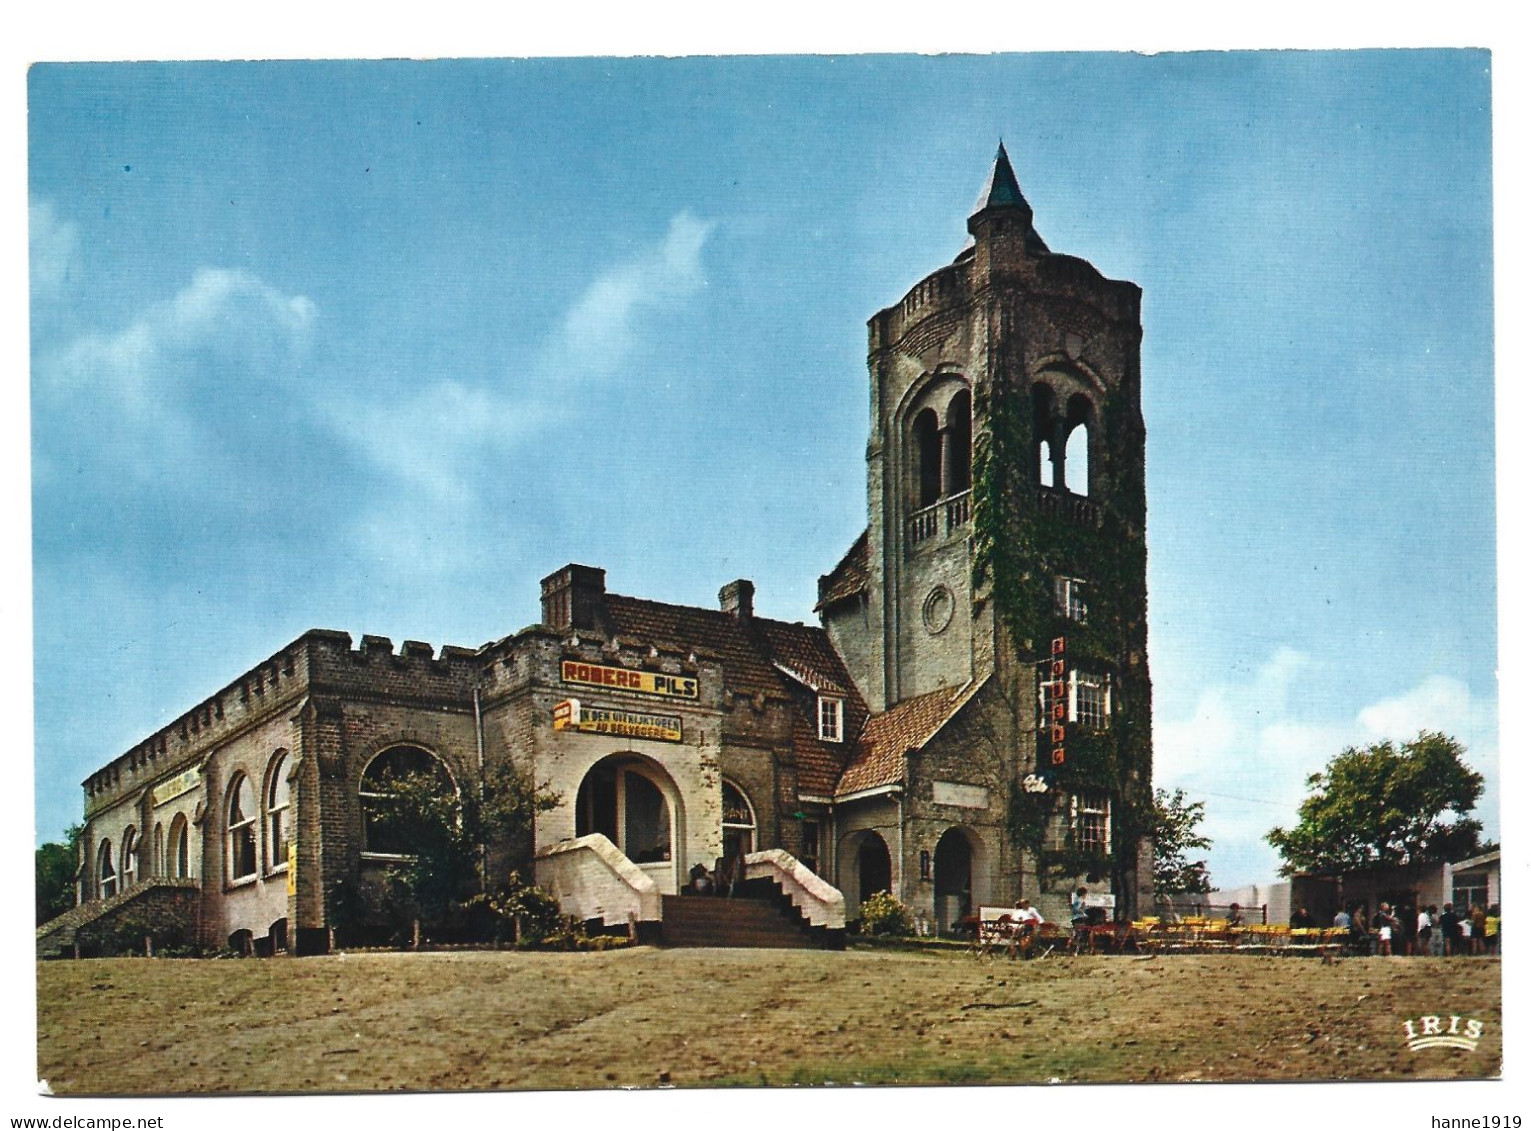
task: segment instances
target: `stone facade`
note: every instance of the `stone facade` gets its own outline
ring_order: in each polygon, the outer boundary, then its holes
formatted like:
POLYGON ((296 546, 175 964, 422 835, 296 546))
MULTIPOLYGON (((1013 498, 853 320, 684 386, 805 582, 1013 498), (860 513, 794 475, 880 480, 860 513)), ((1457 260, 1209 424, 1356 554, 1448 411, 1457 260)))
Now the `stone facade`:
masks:
POLYGON ((931 928, 948 929, 975 906, 1029 896, 1056 919, 1074 877, 1047 870, 1045 846, 1108 845, 1119 911, 1132 911, 1148 886, 1150 855, 1122 818, 1146 797, 1151 779, 1145 571, 1068 558, 1070 582, 1109 609, 1092 627, 1094 673, 1068 677, 1070 728, 1122 736, 1118 777, 1082 806, 1047 757, 1054 747, 1035 666, 1076 614, 1051 578, 1029 611, 1001 599, 1063 560, 1045 549, 1023 566, 985 560, 977 528, 1013 517, 1037 528, 1109 528, 1140 548, 1144 511, 1137 288, 1045 248, 1002 148, 961 254, 869 321, 868 530, 820 583, 818 627, 756 617, 749 581, 725 584, 716 610, 668 605, 607 592, 604 570, 572 564, 543 579, 540 623, 478 649, 443 647, 312 630, 87 779, 80 903, 118 906, 126 894, 196 881, 187 917, 203 944, 322 951, 337 920, 337 890, 365 888, 401 858, 400 846, 376 843, 367 818, 385 765, 432 766, 459 792, 508 767, 557 794, 558 805, 537 819, 532 846, 486 845, 489 873, 500 876, 522 849, 544 850, 600 832, 662 893, 677 891, 692 866, 744 851, 780 849, 843 891, 850 914, 871 891, 892 890, 931 928), (974 456, 1011 419, 1028 421, 1021 494, 996 494, 974 456), (1024 778, 1057 794, 1043 847, 1030 849, 1013 834, 1013 797, 1024 778))

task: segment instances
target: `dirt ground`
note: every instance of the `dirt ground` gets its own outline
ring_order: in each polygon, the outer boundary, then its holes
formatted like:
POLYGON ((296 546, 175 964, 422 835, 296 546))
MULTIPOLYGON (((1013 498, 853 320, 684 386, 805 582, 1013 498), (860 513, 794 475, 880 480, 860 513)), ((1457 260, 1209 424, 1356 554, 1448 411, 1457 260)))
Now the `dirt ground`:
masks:
POLYGON ((1497 959, 1346 959, 1328 966, 1313 959, 1216 956, 1050 958, 1028 962, 894 951, 638 950, 600 953, 364 953, 305 959, 56 961, 38 964, 38 1075, 59 1095, 587 1088, 676 1085, 1007 1083, 1093 1081, 1484 1077, 1499 1075, 1501 1058, 1500 966, 1497 959), (1404 1020, 1453 1013, 1486 1026, 1477 1050, 1407 1048, 1404 1020))

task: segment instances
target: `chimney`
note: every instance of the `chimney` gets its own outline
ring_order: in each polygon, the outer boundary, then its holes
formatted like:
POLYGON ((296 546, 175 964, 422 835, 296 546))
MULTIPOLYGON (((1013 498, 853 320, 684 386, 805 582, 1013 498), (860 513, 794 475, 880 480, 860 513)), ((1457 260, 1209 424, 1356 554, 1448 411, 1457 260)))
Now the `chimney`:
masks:
POLYGON ((572 563, 542 579, 542 623, 555 630, 576 629, 599 629, 604 619, 605 571, 601 569, 572 563))
POLYGON ((741 621, 749 621, 753 616, 754 584, 746 579, 738 579, 723 586, 719 591, 720 609, 741 621))

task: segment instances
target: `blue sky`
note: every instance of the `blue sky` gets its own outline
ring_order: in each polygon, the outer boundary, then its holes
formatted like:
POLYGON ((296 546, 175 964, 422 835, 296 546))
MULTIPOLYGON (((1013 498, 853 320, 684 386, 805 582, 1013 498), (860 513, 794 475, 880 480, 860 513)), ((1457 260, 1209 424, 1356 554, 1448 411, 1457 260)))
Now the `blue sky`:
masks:
POLYGON ((865 319, 953 256, 1001 135, 1048 244, 1144 287, 1144 406, 1149 438, 1150 619, 1158 782, 1207 800, 1214 878, 1229 885, 1271 878, 1277 861, 1260 834, 1292 817, 1306 777, 1346 744, 1445 728, 1497 783, 1493 328, 1489 56, 1481 51, 1372 51, 323 64, 37 66, 29 81, 37 836, 47 840, 78 816, 83 776, 310 626, 475 646, 537 619, 537 579, 570 559, 606 567, 614 591, 710 606, 723 581, 751 576, 766 615, 810 620, 815 585, 865 524, 865 319))

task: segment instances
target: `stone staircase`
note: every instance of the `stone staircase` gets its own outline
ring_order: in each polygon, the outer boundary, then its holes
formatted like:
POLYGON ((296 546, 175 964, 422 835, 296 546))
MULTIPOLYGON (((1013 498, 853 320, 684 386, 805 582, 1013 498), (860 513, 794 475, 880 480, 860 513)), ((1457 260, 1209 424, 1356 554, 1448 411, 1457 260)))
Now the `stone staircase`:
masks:
POLYGON ((55 958, 69 955, 82 932, 88 933, 93 926, 104 926, 123 915, 135 912, 146 912, 155 923, 185 925, 194 929, 196 908, 200 893, 200 881, 193 879, 152 878, 137 883, 106 900, 93 900, 80 904, 36 928, 36 953, 38 958, 55 958))
POLYGON ((816 944, 808 925, 791 905, 784 910, 779 899, 742 893, 735 897, 701 896, 663 896, 661 939, 664 946, 689 947, 812 948, 816 944))

